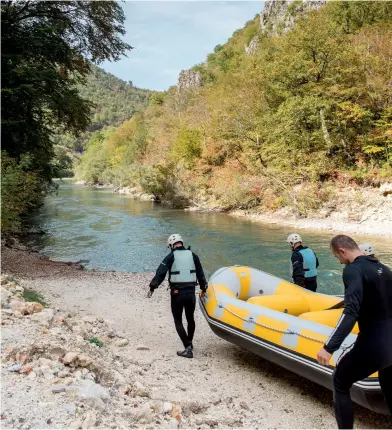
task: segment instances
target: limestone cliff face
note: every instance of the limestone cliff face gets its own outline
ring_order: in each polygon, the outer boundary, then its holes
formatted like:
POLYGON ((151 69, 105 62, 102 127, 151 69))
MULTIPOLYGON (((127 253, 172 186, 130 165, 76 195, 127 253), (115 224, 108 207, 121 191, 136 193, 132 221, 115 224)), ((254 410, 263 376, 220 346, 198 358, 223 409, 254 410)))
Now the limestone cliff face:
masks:
POLYGON ((326 4, 326 0, 309 1, 291 0, 266 0, 263 11, 260 15, 260 20, 262 31, 270 35, 283 34, 289 30, 294 26, 296 16, 304 12, 307 12, 313 9, 317 9, 326 4))
POLYGON ((177 87, 179 92, 183 92, 191 89, 199 87, 203 85, 202 78, 202 76, 200 72, 195 70, 190 69, 188 70, 182 70, 179 75, 177 87))
POLYGON ((251 56, 249 55, 254 55, 257 51, 259 44, 260 41, 259 36, 254 36, 247 46, 245 46, 245 51, 246 55, 251 56))

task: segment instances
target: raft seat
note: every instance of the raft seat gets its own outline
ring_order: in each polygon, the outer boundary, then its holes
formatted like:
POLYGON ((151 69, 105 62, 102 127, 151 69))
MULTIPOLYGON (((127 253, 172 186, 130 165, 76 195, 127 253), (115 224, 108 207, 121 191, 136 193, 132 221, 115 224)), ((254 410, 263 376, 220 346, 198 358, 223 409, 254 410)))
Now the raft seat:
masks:
MULTIPOLYGON (((332 310, 327 310, 311 312, 304 313, 298 316, 299 318, 322 324, 331 327, 335 327, 338 323, 340 316, 342 315, 343 309, 334 309, 332 310)), ((358 334, 359 332, 358 324, 356 323, 351 333, 358 334)))
POLYGON ((258 296, 252 297, 246 302, 256 305, 265 307, 270 309, 289 314, 294 316, 298 316, 301 314, 307 313, 311 310, 308 301, 305 296, 299 295, 281 295, 277 296, 258 296))

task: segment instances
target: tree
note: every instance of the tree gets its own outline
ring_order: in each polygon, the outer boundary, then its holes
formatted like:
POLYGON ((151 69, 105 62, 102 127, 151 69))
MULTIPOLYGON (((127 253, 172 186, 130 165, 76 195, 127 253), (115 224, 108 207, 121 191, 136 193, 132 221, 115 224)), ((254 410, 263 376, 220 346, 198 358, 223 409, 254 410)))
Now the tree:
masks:
POLYGON ((117 60, 132 47, 122 41, 121 37, 125 32, 123 25, 125 18, 121 8, 116 1, 2 1, 1 17, 2 29, 2 72, 2 138, 3 148, 11 157, 19 159, 22 154, 30 154, 33 170, 46 180, 50 180, 52 174, 50 161, 53 155, 52 143, 49 136, 60 128, 76 134, 88 127, 91 103, 81 97, 75 85, 84 83, 86 77, 90 70, 90 62, 99 63, 105 60, 117 60))
MULTIPOLYGON (((21 193, 20 181, 25 177, 40 180, 42 191, 49 184, 55 171, 52 161, 54 154, 52 136, 62 131, 66 131, 76 135, 86 129, 90 122, 90 111, 92 104, 85 98, 81 97, 77 86, 84 84, 92 63, 98 64, 105 60, 115 61, 132 48, 121 40, 121 36, 125 34, 124 25, 125 18, 122 9, 116 1, 50 1, 10 0, 1 2, 1 59, 2 101, 1 105, 2 125, 2 149, 15 161, 8 164, 19 177, 7 183, 6 193, 21 193), (28 159, 30 163, 21 162, 28 159), (33 176, 27 172, 34 172, 33 176)), ((33 192, 28 205, 16 204, 15 209, 18 216, 38 202, 40 193, 33 192)))

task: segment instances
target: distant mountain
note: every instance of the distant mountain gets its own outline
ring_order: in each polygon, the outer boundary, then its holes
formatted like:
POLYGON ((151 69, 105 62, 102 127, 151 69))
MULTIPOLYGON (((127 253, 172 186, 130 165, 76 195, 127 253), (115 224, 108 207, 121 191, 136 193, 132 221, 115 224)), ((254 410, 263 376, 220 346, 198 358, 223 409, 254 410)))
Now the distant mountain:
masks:
POLYGON ((92 122, 87 131, 77 138, 68 134, 58 135, 54 136, 55 149, 56 153, 66 151, 70 157, 70 152, 83 152, 92 133, 107 126, 118 126, 132 117, 134 113, 140 110, 144 110, 148 105, 150 96, 153 91, 134 87, 131 81, 124 81, 96 66, 92 66, 92 70, 87 80, 87 84, 80 87, 80 93, 82 97, 87 99, 94 103, 94 106, 91 113, 92 122))
POLYGON ((134 87, 131 81, 126 82, 103 70, 94 66, 92 71, 85 86, 81 87, 80 92, 81 95, 91 101, 96 105, 92 112, 92 124, 89 131, 96 131, 108 125, 117 126, 131 118, 136 111, 144 109, 148 104, 151 91, 134 87))

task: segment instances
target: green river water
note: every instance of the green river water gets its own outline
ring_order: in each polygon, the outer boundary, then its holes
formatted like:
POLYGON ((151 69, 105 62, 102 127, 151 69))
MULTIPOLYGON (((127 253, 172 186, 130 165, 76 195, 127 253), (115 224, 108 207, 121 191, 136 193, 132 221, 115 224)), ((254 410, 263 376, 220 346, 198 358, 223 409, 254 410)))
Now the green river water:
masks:
MULTIPOLYGON (((261 224, 218 213, 203 213, 174 210, 152 202, 141 202, 126 196, 120 196, 107 189, 91 189, 65 181, 60 183, 58 194, 47 197, 44 205, 36 216, 36 222, 48 233, 30 243, 39 248, 40 252, 56 260, 72 261, 87 260, 86 267, 101 270, 113 270, 127 272, 153 272, 167 253, 166 242, 168 235, 176 232, 184 236, 186 246, 191 245, 193 251, 199 255, 207 276, 219 268, 228 265, 246 265, 260 269, 290 281, 289 259, 290 251, 285 240, 288 234, 293 232, 293 228, 261 224)), ((319 286, 318 291, 333 294, 342 294, 343 288, 341 277, 342 267, 330 253, 329 242, 334 233, 323 233, 301 230, 299 232, 307 245, 313 248, 318 256, 320 263, 318 280, 319 286)), ((355 236, 355 240, 371 242, 376 246, 378 254, 383 262, 392 267, 392 241, 380 238, 362 237, 355 236)))

